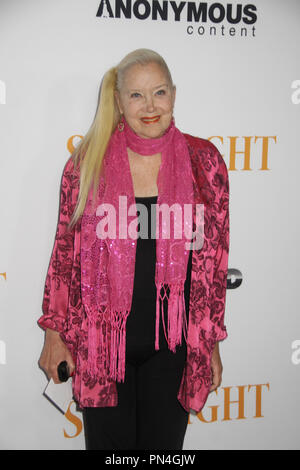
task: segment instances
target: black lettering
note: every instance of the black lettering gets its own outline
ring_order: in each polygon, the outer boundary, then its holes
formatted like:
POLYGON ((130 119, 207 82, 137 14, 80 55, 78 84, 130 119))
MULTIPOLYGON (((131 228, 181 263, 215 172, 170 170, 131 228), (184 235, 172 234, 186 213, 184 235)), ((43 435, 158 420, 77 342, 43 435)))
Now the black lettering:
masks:
POLYGON ((187 33, 190 35, 193 34, 193 26, 189 25, 187 29, 187 33))
POLYGON ((211 5, 209 9, 209 19, 213 22, 218 23, 222 22, 225 17, 225 9, 223 5, 219 3, 215 3, 211 5), (219 16, 216 17, 215 14, 215 10, 219 10, 219 16))
POLYGON ((232 4, 228 4, 227 9, 227 19, 229 23, 235 24, 240 22, 241 21, 242 9, 242 5, 240 4, 236 5, 236 14, 234 18, 232 12, 233 6, 232 4))
POLYGON ((151 12, 151 8, 147 0, 137 0, 134 5, 133 8, 133 12, 136 18, 143 20, 149 17, 149 16, 151 12), (140 5, 142 5, 146 8, 145 9, 144 13, 140 13, 139 9, 140 5))
POLYGON ((201 17, 201 22, 206 22, 207 20, 207 3, 204 3, 200 2, 198 9, 197 11, 197 5, 193 2, 188 2, 187 7, 188 7, 187 20, 188 21, 193 21, 199 22, 201 17))
POLYGON ((180 21, 180 16, 183 9, 186 3, 187 2, 180 2, 178 6, 177 5, 175 1, 170 1, 171 5, 175 14, 175 21, 180 21))
POLYGON ((106 16, 106 12, 108 12, 109 16, 113 18, 114 17, 113 12, 111 6, 109 2, 109 0, 101 0, 96 16, 99 17, 101 17, 103 14, 103 10, 104 12, 104 17, 106 16))
POLYGON ((245 16, 247 17, 243 16, 243 19, 244 23, 248 24, 252 24, 256 22, 257 20, 257 16, 254 12, 258 11, 257 10, 256 6, 252 4, 249 4, 245 6, 243 12, 245 16), (247 18, 248 15, 249 18, 247 18))
POLYGON ((159 2, 160 1, 154 0, 152 4, 152 19, 157 20, 157 13, 159 13, 160 18, 165 21, 168 19, 168 1, 163 1, 162 3, 162 7, 159 2))
POLYGON ((116 1, 115 6, 115 16, 116 18, 120 18, 121 16, 121 10, 123 13, 125 18, 131 18, 131 0, 126 0, 126 7, 124 4, 122 0, 114 0, 116 1))

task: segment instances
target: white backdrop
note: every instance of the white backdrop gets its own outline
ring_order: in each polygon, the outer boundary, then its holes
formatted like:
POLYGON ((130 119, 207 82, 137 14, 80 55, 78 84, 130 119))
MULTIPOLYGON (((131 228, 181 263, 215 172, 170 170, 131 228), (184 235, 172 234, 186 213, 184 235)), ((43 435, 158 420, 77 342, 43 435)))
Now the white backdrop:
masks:
MULTIPOLYGON (((0 180, 1 202, 0 287, 0 449, 84 449, 81 415, 71 402, 68 416, 63 416, 42 394, 48 381, 37 365, 43 342, 43 333, 36 322, 40 315, 44 283, 54 239, 58 213, 60 179, 64 165, 70 154, 67 144, 73 135, 85 135, 94 117, 100 83, 104 72, 134 48, 145 47, 156 50, 165 57, 177 86, 176 124, 181 130, 213 141, 223 155, 229 171, 230 185, 230 243, 229 270, 225 321, 229 336, 220 346, 224 370, 222 386, 210 395, 201 415, 191 415, 183 449, 299 449, 300 334, 299 305, 299 246, 298 177, 300 169, 299 146, 300 81, 299 58, 300 30, 300 2, 296 0, 254 0, 256 21, 249 25, 242 20, 231 25, 226 17, 220 23, 214 23, 213 18, 187 22, 188 3, 184 5, 178 22, 168 1, 168 20, 139 19, 132 13, 131 18, 96 17, 101 0, 0 0, 0 99, 1 165, 0 180), (210 33, 210 26, 215 26, 216 35, 210 33)), ((133 2, 133 10, 143 16, 152 1, 133 2)), ((222 13, 213 2, 194 1, 196 8, 205 3, 215 17, 222 13)), ((222 2, 224 9, 238 4, 247 7, 247 2, 222 2)), ((114 13, 115 0, 109 2, 114 13)))

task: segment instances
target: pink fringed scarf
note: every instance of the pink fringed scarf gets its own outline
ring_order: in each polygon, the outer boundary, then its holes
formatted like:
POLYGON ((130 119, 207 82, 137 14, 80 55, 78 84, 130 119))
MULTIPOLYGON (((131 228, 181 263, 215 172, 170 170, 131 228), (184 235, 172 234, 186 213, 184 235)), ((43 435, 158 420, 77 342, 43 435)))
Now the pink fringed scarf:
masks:
POLYGON ((192 172, 190 158, 184 137, 172 122, 164 135, 157 139, 144 139, 136 135, 125 121, 123 130, 116 129, 111 138, 105 155, 102 175, 100 179, 98 197, 95 208, 92 204, 92 187, 90 191, 81 224, 81 283, 82 299, 88 321, 88 374, 96 379, 104 375, 120 382, 125 380, 126 321, 131 309, 135 267, 136 242, 138 221, 136 210, 134 192, 127 151, 127 147, 138 154, 148 156, 161 153, 162 159, 157 181, 158 189, 157 209, 164 203, 168 209, 177 202, 182 211, 182 222, 181 239, 174 231, 175 220, 171 214, 168 234, 168 218, 160 216, 156 211, 156 268, 155 281, 157 290, 155 350, 159 350, 159 318, 161 313, 166 338, 171 351, 176 352, 176 345, 181 344, 182 331, 186 340, 187 328, 185 311, 184 288, 189 252, 188 248, 192 232, 192 216, 183 218, 184 208, 192 209, 193 199, 192 172), (165 329, 163 310, 163 298, 168 299, 168 338, 165 329))

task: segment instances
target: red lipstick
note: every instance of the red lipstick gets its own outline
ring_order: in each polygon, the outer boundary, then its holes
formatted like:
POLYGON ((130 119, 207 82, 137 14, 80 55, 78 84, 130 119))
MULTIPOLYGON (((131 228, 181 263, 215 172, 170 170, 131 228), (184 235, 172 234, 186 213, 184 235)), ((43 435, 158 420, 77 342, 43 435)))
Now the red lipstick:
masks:
POLYGON ((157 116, 149 117, 142 117, 141 119, 143 123, 148 124, 155 123, 159 121, 160 120, 160 116, 158 114, 157 116))

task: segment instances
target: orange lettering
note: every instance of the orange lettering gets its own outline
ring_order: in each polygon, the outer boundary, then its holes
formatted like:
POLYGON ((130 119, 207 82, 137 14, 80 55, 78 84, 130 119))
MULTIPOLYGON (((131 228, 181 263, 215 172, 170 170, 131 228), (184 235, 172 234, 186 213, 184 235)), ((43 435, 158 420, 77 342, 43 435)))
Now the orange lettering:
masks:
POLYGON ((255 144, 257 140, 258 139, 262 139, 262 165, 260 169, 263 170, 269 170, 268 166, 267 165, 268 155, 269 139, 274 139, 275 141, 275 143, 277 143, 276 138, 276 136, 255 136, 255 144))
POLYGON ((253 137, 247 136, 243 136, 245 142, 244 149, 245 150, 237 151, 236 148, 236 141, 238 137, 236 136, 231 136, 229 137, 230 141, 230 160, 229 167, 228 169, 232 171, 236 171, 236 155, 239 154, 244 154, 244 166, 243 170, 251 170, 250 165, 250 150, 251 138, 253 137))
POLYGON ((261 417, 263 417, 262 412, 262 387, 266 385, 269 391, 269 383, 266 384, 248 385, 248 392, 252 387, 256 387, 256 413, 254 417, 256 418, 261 417))
MULTIPOLYGON (((211 418, 210 420, 206 420, 203 416, 202 411, 201 411, 198 413, 197 414, 198 419, 203 422, 206 423, 210 423, 218 420, 218 411, 219 405, 214 405, 216 406, 208 406, 208 408, 211 408, 211 418)), ((214 392, 218 395, 218 391, 217 388, 214 392)))
POLYGON ((223 421, 227 420, 231 420, 230 415, 230 404, 234 403, 238 403, 238 415, 237 419, 246 419, 245 415, 244 414, 244 402, 245 404, 244 395, 244 390, 246 386, 247 385, 242 385, 244 386, 237 386, 238 390, 238 400, 234 401, 230 400, 230 391, 232 387, 224 387, 224 417, 223 421))
POLYGON ((64 437, 67 438, 74 438, 78 436, 81 433, 83 425, 82 426, 82 421, 75 415, 71 412, 71 405, 76 402, 72 401, 71 401, 68 408, 67 412, 65 413, 65 417, 76 427, 76 431, 74 435, 69 435, 64 429, 64 437))

